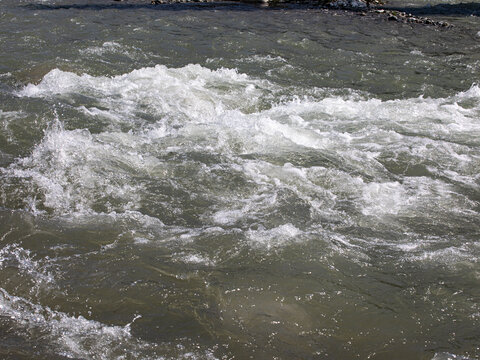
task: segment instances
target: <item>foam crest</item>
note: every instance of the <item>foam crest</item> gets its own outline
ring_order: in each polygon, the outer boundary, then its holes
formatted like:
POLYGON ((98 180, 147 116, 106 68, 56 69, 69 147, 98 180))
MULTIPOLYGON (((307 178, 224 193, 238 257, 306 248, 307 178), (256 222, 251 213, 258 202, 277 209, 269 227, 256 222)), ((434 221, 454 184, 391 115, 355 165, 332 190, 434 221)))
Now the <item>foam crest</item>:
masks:
POLYGON ((457 355, 450 353, 444 352, 440 352, 442 353, 435 353, 435 354, 432 359, 433 360, 473 360, 473 358, 468 357, 461 355, 457 355))
POLYGON ((43 205, 48 209, 52 209, 61 214, 73 212, 90 212, 98 205, 100 210, 107 212, 117 210, 122 211, 129 210, 138 203, 138 190, 140 186, 131 180, 131 172, 121 171, 122 166, 127 168, 133 166, 135 171, 142 171, 142 161, 137 161, 142 157, 134 152, 127 153, 111 144, 98 142, 87 130, 66 131, 59 128, 49 131, 43 141, 34 150, 31 156, 23 159, 15 166, 10 167, 6 172, 15 177, 32 180, 34 185, 39 188, 44 197, 43 205))
POLYGON ((450 245, 447 239, 443 238, 428 238, 419 240, 415 243, 406 243, 401 245, 397 245, 401 250, 405 252, 405 260, 422 264, 423 265, 436 265, 440 264, 448 266, 452 268, 457 268, 460 266, 470 269, 474 268, 478 262, 478 258, 480 247, 480 242, 464 240, 461 244, 450 245))
POLYGON ((46 306, 33 303, 24 298, 12 295, 0 287, 0 315, 7 317, 13 324, 14 328, 21 334, 25 333, 29 337, 29 341, 35 341, 35 336, 41 338, 42 343, 48 343, 52 346, 55 353, 63 356, 75 358, 88 358, 106 360, 131 358, 152 359, 208 359, 212 360, 217 359, 210 350, 201 350, 199 346, 194 346, 195 350, 189 352, 183 344, 157 343, 148 342, 135 338, 131 333, 131 326, 140 316, 134 317, 131 322, 123 326, 110 326, 94 320, 89 320, 82 316, 72 316, 60 311, 55 311, 46 306), (170 354, 167 358, 161 354, 170 354))
POLYGON ((296 115, 310 120, 311 126, 319 129, 334 130, 340 133, 346 131, 353 135, 360 135, 351 138, 356 141, 363 140, 374 135, 370 130, 392 130, 401 134, 421 135, 430 138, 434 136, 440 136, 446 139, 461 142, 466 138, 474 139, 469 135, 473 130, 476 134, 480 131, 477 120, 480 110, 480 104, 475 103, 474 106, 460 103, 464 99, 480 101, 480 97, 477 93, 478 89, 475 85, 468 91, 447 99, 415 98, 411 99, 383 101, 374 98, 366 100, 344 97, 327 97, 314 102, 310 100, 290 103, 277 107, 271 111, 292 115, 296 115))
MULTIPOLYGON (((398 222, 401 217, 422 216, 427 211, 441 219, 475 212, 475 202, 464 189, 477 189, 479 156, 476 146, 479 138, 480 89, 475 85, 465 92, 443 99, 419 98, 384 101, 352 93, 340 96, 326 90, 302 97, 282 97, 277 85, 226 69, 211 70, 199 65, 189 65, 177 70, 159 65, 112 77, 97 77, 53 70, 37 85, 29 85, 18 95, 67 100, 91 121, 100 120, 108 124, 96 133, 84 128, 67 130, 58 125, 52 126, 30 155, 2 171, 5 177, 20 179, 26 186, 21 199, 30 199, 24 208, 66 216, 110 214, 129 217, 139 224, 134 214, 158 219, 167 212, 172 222, 183 216, 184 222, 192 221, 191 212, 207 225, 235 226, 250 231, 252 225, 259 226, 249 237, 258 236, 257 244, 285 244, 297 235, 288 235, 289 226, 306 231, 316 231, 315 225, 331 222, 347 227, 366 222, 373 226, 398 222), (230 191, 232 175, 236 180, 235 191, 230 191), (76 99, 78 95, 83 96, 79 105, 76 99)), ((157 232, 141 231, 131 235, 139 243, 151 240, 157 232)))
POLYGON ((215 266, 215 262, 209 258, 201 254, 195 253, 191 253, 189 254, 177 254, 173 257, 178 261, 180 261, 189 264, 198 265, 211 266, 215 266))
POLYGON ((255 80, 243 74, 239 74, 236 70, 224 69, 213 71, 198 65, 190 65, 177 69, 171 69, 161 65, 135 70, 130 73, 113 77, 94 77, 86 74, 80 75, 55 69, 49 72, 38 85, 29 84, 17 94, 21 96, 36 97, 50 97, 61 96, 66 99, 76 94, 94 97, 96 101, 116 113, 133 115, 137 111, 142 111, 159 116, 171 116, 191 120, 203 121, 221 113, 226 109, 241 108, 246 109, 257 104, 257 99, 262 93, 261 89, 270 86, 267 81, 255 80))
MULTIPOLYGON (((28 328, 36 328, 47 331, 51 334, 51 339, 59 343, 70 356, 83 356, 89 353, 81 344, 83 338, 91 336, 96 344, 95 337, 101 334, 106 335, 104 340, 108 343, 115 341, 122 341, 128 340, 131 336, 128 327, 108 327, 96 322, 88 320, 82 317, 75 318, 60 312, 53 311, 47 307, 45 308, 39 305, 34 304, 23 298, 8 294, 4 289, 0 289, 0 297, 1 311, 3 315, 8 316, 18 324, 28 328)), ((114 343, 104 349, 97 350, 104 350, 111 349, 114 343)))
POLYGON ((399 212, 401 208, 407 204, 406 193, 405 189, 397 182, 392 182, 388 183, 374 183, 366 184, 363 190, 363 195, 362 197, 365 205, 362 210, 363 213, 367 215, 382 214, 395 214, 399 212))
POLYGON ((81 316, 75 317, 32 303, 26 299, 8 294, 5 290, 0 288, 0 312, 3 316, 7 316, 19 327, 26 331, 39 330, 57 349, 58 353, 70 357, 89 357, 101 359, 108 359, 121 358, 121 354, 127 350, 134 356, 137 347, 141 347, 141 343, 132 347, 131 335, 129 325, 122 327, 105 325, 96 321, 88 320, 81 316))
POLYGON ((37 294, 41 290, 48 289, 55 284, 55 280, 51 271, 48 270, 49 264, 44 264, 39 260, 34 259, 31 251, 23 248, 16 244, 11 244, 0 249, 0 271, 5 269, 8 267, 15 267, 19 273, 27 277, 23 282, 30 281, 33 285, 30 289, 30 294, 37 294))
POLYGON ((21 111, 4 111, 0 109, 0 121, 3 122, 8 123, 9 120, 16 118, 20 116, 22 116, 25 114, 21 111))
POLYGON ((238 60, 239 62, 252 63, 271 64, 275 64, 279 63, 282 64, 286 64, 287 62, 288 61, 280 56, 274 56, 268 55, 264 56, 260 55, 253 55, 251 56, 246 58, 242 58, 238 60))
POLYGON ((118 43, 114 41, 108 41, 99 46, 91 46, 84 49, 80 49, 79 53, 84 56, 97 56, 102 57, 109 54, 119 54, 124 55, 132 59, 145 58, 146 56, 140 49, 130 46, 126 46, 118 43))
POLYGON ((272 229, 268 229, 248 230, 247 234, 247 238, 250 245, 254 248, 264 249, 269 250, 282 247, 290 243, 299 242, 301 241, 301 236, 303 232, 290 223, 288 223, 272 229))
POLYGON ((84 110, 94 116, 101 113, 126 122, 149 115, 155 116, 167 130, 180 126, 190 126, 185 133, 190 134, 195 130, 217 131, 202 126, 215 127, 224 126, 218 140, 224 139, 229 132, 240 136, 247 148, 252 145, 251 140, 260 145, 267 145, 271 137, 279 135, 286 140, 298 145, 314 148, 321 148, 366 143, 384 143, 381 137, 375 135, 379 131, 393 131, 399 134, 408 134, 462 143, 474 141, 474 135, 480 132, 476 119, 479 114, 479 90, 477 86, 448 99, 413 99, 382 101, 378 99, 363 99, 353 94, 349 96, 329 96, 327 90, 321 95, 309 96, 302 100, 286 101, 275 97, 280 88, 263 80, 254 79, 230 69, 210 70, 199 65, 190 65, 177 69, 171 69, 158 65, 152 68, 143 68, 124 75, 112 77, 93 77, 85 74, 81 76, 56 69, 47 74, 39 85, 30 84, 18 93, 22 96, 73 98, 76 93, 93 98, 107 110, 100 110, 92 105, 84 110), (271 109, 263 109, 265 100, 271 103, 271 109))
POLYGON ((472 99, 470 100, 480 101, 480 87, 476 84, 474 84, 466 91, 458 93, 457 98, 461 100, 472 99))

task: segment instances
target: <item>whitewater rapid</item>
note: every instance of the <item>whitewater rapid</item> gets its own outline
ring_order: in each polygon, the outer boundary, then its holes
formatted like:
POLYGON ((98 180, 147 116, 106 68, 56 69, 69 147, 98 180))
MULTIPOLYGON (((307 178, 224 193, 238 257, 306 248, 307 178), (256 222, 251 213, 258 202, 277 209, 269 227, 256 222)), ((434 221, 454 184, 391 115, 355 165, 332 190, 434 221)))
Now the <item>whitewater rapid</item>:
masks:
MULTIPOLYGON (((425 267, 431 262, 452 272, 477 266, 480 249, 478 238, 480 146, 480 89, 477 85, 447 98, 419 97, 384 101, 364 92, 350 90, 341 94, 329 88, 284 88, 272 82, 225 68, 213 70, 196 64, 173 69, 159 64, 116 76, 94 76, 53 69, 37 84, 29 84, 16 92, 15 97, 45 100, 52 108, 51 120, 43 126, 44 135, 26 156, 19 157, 0 169, 2 208, 34 216, 49 224, 62 223, 65 229, 106 227, 112 233, 99 249, 75 255, 35 256, 16 241, 0 249, 0 274, 13 266, 32 282, 31 300, 0 290, 0 312, 22 332, 37 331, 64 356, 106 359, 131 357, 161 358, 161 345, 131 337, 130 324, 111 326, 36 304, 55 292, 65 264, 115 253, 115 249, 150 246, 162 248, 174 263, 214 270, 233 259, 243 260, 245 252, 261 258, 289 253, 289 249, 322 248, 306 258, 339 271, 333 260, 339 256, 361 266, 378 266, 376 258, 401 266, 425 267), (202 248, 207 239, 216 239, 218 248, 202 248)), ((272 300, 260 295, 250 303, 286 324, 284 342, 297 335, 295 321, 301 334, 317 334, 317 325, 299 305, 283 305, 277 309, 272 300)), ((224 317, 250 319, 244 326, 255 334, 256 319, 226 291, 218 305, 224 317)), ((202 348, 198 354, 179 347, 176 358, 215 358, 211 348, 202 348)), ((25 113, 0 112, 3 127, 8 130, 25 113)), ((147 264, 142 269, 181 281, 184 277, 147 264)), ((305 295, 305 300, 327 295, 314 292, 305 295)), ((235 333, 236 322, 224 325, 235 333)), ((471 318, 478 323, 479 313, 471 312, 471 318)), ((443 359, 445 355, 438 353, 433 359, 443 359)), ((2 235, 6 240, 15 229, 2 235)))

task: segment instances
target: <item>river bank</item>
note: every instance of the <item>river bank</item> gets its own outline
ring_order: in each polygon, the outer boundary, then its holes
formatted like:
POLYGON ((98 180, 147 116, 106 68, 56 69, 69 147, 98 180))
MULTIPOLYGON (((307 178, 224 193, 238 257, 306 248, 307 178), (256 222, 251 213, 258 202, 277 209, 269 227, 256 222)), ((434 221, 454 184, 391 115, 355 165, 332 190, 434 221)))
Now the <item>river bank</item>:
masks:
MULTIPOLYGON (((241 2, 262 4, 266 6, 276 7, 295 4, 295 5, 310 6, 314 8, 319 7, 323 9, 337 9, 354 12, 362 16, 378 17, 383 18, 389 21, 394 21, 404 23, 429 25, 447 28, 453 26, 446 21, 439 21, 426 17, 417 15, 394 8, 382 7, 383 3, 379 1, 353 0, 259 0, 241 0, 241 2)), ((151 4, 155 5, 179 3, 199 3, 203 2, 214 3, 214 0, 151 0, 151 4)))

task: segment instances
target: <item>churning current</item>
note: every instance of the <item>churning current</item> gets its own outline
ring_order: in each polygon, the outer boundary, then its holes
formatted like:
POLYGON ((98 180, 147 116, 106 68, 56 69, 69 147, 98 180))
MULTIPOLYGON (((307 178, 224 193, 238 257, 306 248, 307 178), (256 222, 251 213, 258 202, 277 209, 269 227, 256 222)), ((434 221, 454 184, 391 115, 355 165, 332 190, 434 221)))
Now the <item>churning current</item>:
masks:
POLYGON ((268 7, 235 3, 176 4, 152 6, 147 1, 69 0, 1 0, 0 13, 0 358, 15 359, 474 359, 480 357, 480 85, 480 3, 390 1, 388 7, 451 23, 454 27, 398 23, 372 12, 365 13, 291 5, 268 7))

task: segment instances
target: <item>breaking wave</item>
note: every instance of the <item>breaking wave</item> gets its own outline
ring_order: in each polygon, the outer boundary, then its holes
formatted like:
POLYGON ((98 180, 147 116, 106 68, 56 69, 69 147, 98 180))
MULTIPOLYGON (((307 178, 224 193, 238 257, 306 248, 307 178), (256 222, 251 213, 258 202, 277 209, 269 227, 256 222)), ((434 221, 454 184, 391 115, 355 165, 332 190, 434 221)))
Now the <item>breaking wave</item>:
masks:
POLYGON ((290 238, 304 241, 353 226, 369 226, 380 229, 393 226, 401 233, 416 233, 420 239, 436 234, 423 234, 421 222, 439 221, 447 227, 459 222, 470 228, 467 233, 477 231, 478 195, 480 88, 476 85, 449 98, 416 98, 385 101, 352 92, 346 96, 331 95, 328 90, 288 96, 275 84, 227 69, 210 70, 197 64, 175 69, 159 65, 112 77, 97 77, 53 70, 37 85, 30 84, 17 94, 23 97, 39 97, 49 101, 66 103, 89 123, 62 119, 61 111, 30 155, 1 170, 4 183, 2 197, 6 206, 56 216, 75 218, 109 214, 119 216, 140 215, 157 221, 162 225, 201 229, 219 227, 225 229, 238 228, 247 231, 246 242, 256 247, 276 248, 281 244, 291 244, 290 238), (412 224, 405 220, 418 219, 412 224))

